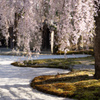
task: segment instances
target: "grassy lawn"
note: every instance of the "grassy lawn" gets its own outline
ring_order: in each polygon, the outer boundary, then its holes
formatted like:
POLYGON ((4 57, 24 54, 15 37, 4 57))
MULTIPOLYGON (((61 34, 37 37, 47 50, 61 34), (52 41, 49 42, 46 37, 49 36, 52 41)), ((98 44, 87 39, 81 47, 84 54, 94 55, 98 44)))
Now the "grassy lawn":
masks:
POLYGON ((79 65, 83 64, 84 66, 89 65, 94 65, 94 58, 93 56, 89 56, 89 57, 80 58, 76 58, 60 59, 51 59, 35 60, 25 61, 21 63, 22 62, 15 62, 11 64, 16 66, 23 67, 30 67, 37 68, 42 67, 53 68, 71 69, 71 70, 71 72, 66 74, 59 74, 59 73, 56 75, 49 75, 39 76, 34 78, 31 83, 31 87, 40 91, 51 94, 59 96, 74 98, 80 100, 100 100, 100 80, 94 79, 93 74, 94 76, 94 70, 73 70, 70 68, 73 68, 70 66, 79 65))

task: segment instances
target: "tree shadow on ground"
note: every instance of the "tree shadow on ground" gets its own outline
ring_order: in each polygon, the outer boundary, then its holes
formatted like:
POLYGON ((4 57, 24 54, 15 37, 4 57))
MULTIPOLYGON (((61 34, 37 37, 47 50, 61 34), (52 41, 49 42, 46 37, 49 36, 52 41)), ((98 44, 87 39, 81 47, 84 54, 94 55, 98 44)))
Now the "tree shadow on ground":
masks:
POLYGON ((58 100, 69 100, 70 99, 63 98, 61 97, 61 99, 60 98, 60 97, 54 96, 53 95, 45 94, 34 89, 32 89, 28 86, 30 85, 26 85, 18 84, 17 83, 13 85, 0 85, 0 100, 47 100, 48 97, 48 100, 51 100, 55 98, 55 100, 60 99, 58 100))

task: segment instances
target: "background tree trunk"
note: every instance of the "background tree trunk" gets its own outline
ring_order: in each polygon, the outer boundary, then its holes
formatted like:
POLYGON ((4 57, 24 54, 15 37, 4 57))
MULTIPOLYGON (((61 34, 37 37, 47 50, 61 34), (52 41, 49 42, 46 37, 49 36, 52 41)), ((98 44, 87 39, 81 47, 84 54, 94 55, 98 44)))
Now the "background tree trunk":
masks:
POLYGON ((50 38, 49 40, 50 36, 50 31, 47 24, 45 22, 43 27, 42 40, 43 38, 42 43, 42 50, 49 50, 50 48, 50 38))
POLYGON ((95 40, 94 48, 95 56, 95 76, 94 74, 95 78, 100 79, 100 12, 98 12, 98 16, 96 18, 95 16, 96 24, 95 22, 96 26, 96 27, 95 31, 96 33, 95 40))

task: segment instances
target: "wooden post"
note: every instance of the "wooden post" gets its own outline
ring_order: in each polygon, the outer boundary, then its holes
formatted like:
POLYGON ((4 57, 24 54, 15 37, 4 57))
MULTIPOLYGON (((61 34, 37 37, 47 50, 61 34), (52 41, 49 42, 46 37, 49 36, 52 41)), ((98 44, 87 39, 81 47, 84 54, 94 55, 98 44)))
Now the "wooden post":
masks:
POLYGON ((54 43, 54 31, 52 31, 51 34, 51 53, 55 52, 53 51, 54 43))

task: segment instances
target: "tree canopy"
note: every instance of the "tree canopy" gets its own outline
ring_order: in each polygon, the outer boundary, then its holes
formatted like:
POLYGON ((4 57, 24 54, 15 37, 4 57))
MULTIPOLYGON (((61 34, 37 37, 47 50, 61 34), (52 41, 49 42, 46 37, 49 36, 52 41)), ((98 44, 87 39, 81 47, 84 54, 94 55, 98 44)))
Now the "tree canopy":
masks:
MULTIPOLYGON (((5 37, 8 42, 9 36, 10 38, 9 29, 11 27, 13 27, 13 32, 14 36, 17 36, 17 47, 29 52, 30 52, 30 41, 31 43, 34 39, 35 44, 33 45, 33 49, 38 49, 40 52, 42 42, 42 38, 41 31, 43 28, 43 24, 44 20, 47 20, 47 24, 48 23, 56 27, 57 31, 57 35, 58 39, 56 43, 56 45, 59 45, 59 49, 63 51, 68 51, 68 46, 69 48, 71 43, 76 44, 78 43, 78 39, 82 36, 83 40, 84 43, 88 44, 90 43, 89 39, 94 36, 95 32, 95 24, 94 15, 98 14, 97 13, 96 11, 97 6, 95 2, 98 2, 98 0, 89 0, 45 0, 0 0, 0 29, 2 29, 2 33, 5 37)), ((50 30, 51 31, 52 31, 51 27, 50 30)), ((15 41, 14 39, 13 42, 15 41)))

